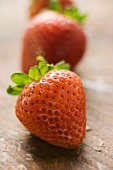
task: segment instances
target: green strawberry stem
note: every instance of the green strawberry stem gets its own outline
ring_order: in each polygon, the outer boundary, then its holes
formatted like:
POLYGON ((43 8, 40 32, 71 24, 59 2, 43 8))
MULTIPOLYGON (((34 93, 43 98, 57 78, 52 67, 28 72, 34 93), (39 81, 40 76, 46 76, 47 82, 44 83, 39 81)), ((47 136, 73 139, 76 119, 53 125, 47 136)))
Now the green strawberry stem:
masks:
POLYGON ((60 4, 58 0, 50 0, 50 4, 49 8, 52 10, 54 10, 60 13, 61 13, 66 16, 73 19, 78 22, 78 23, 83 24, 87 18, 88 15, 86 14, 81 14, 78 8, 76 7, 67 8, 63 10, 62 9, 60 4))
POLYGON ((68 70, 70 69, 70 65, 67 63, 64 62, 66 61, 61 61, 54 65, 53 64, 49 64, 42 56, 38 56, 36 59, 40 62, 39 63, 37 66, 31 67, 28 73, 29 74, 19 73, 15 73, 11 75, 11 80, 17 85, 13 86, 10 85, 7 90, 7 93, 11 95, 15 95, 15 96, 20 94, 23 88, 26 84, 31 82, 34 81, 39 80, 48 72, 52 70, 68 70))

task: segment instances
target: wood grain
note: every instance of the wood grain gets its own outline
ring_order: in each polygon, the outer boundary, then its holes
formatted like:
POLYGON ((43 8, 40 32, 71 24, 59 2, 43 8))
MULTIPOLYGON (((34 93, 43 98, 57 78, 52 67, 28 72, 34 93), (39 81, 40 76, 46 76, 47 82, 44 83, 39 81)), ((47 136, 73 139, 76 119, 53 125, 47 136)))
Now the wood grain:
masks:
POLYGON ((14 109, 17 98, 15 97, 7 96, 6 89, 11 82, 9 78, 13 71, 20 71, 21 42, 23 31, 27 22, 27 2, 22 0, 10 0, 12 1, 1 0, 0 11, 0 73, 1 77, 0 82, 0 170, 75 170, 84 170, 88 169, 95 170, 113 170, 113 65, 113 22, 112 20, 113 12, 112 8, 113 4, 113 0, 107 0, 93 1, 87 0, 84 2, 80 0, 76 2, 82 11, 86 11, 89 15, 86 24, 84 28, 88 38, 86 52, 82 61, 75 69, 82 79, 86 90, 87 100, 87 132, 86 137, 82 145, 78 148, 74 150, 69 150, 53 146, 45 142, 31 134, 22 126, 15 116, 14 109))

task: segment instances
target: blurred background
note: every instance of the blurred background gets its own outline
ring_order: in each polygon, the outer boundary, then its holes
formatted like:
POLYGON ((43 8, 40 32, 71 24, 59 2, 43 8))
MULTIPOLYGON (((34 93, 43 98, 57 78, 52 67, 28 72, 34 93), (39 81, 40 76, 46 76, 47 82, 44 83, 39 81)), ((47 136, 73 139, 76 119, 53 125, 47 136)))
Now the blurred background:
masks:
MULTIPOLYGON (((112 81, 111 76, 112 67, 112 63, 113 47, 112 49, 113 41, 113 23, 112 19, 113 13, 113 9, 112 11, 113 4, 112 0, 107 0, 93 1, 87 0, 84 2, 81 0, 75 0, 75 2, 79 8, 81 12, 86 13, 88 14, 88 18, 86 22, 83 27, 87 35, 88 40, 87 49, 85 54, 84 59, 78 66, 78 72, 82 74, 84 78, 99 81, 103 81, 107 83, 108 84, 112 81), (91 70, 91 75, 87 74, 88 71, 88 74, 91 70), (104 71, 105 75, 102 75, 104 71)), ((7 72, 9 74, 5 74, 9 76, 10 73, 15 70, 15 71, 20 69, 21 46, 21 44, 23 32, 28 21, 28 6, 30 2, 29 0, 19 0, 21 1, 13 0, 5 1, 7 0, 1 0, 0 9, 0 56, 1 60, 3 60, 1 65, 1 74, 3 70, 3 73, 7 72), (10 65, 14 66, 13 67, 9 67, 13 70, 8 70, 4 65, 8 67, 10 65), (2 63, 4 61, 5 63, 2 63)))

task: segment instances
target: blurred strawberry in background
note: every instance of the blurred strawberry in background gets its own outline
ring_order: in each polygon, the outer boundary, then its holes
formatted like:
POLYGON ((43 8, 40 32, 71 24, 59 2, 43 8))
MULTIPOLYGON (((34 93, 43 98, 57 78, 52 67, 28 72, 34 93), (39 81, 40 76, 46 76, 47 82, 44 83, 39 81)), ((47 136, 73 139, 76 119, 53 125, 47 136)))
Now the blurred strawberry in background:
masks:
MULTIPOLYGON (((29 68, 35 65, 37 65, 36 57, 40 55, 44 56, 44 57, 49 63, 53 63, 54 64, 59 61, 61 60, 65 60, 66 62, 70 63, 71 69, 72 71, 76 65, 82 58, 85 51, 86 45, 86 36, 81 25, 84 21, 86 19, 86 15, 81 15, 79 11, 76 7, 72 6, 72 1, 66 0, 67 1, 62 0, 58 1, 59 0, 52 0, 49 2, 50 8, 51 9, 47 9, 40 12, 31 19, 24 33, 23 39, 22 54, 22 70, 26 73, 28 72, 29 68), (70 4, 71 8, 66 8, 66 4, 70 4), (62 10, 62 7, 65 7, 65 9, 62 10), (61 5, 62 2, 62 6, 61 5)), ((42 0, 36 2, 39 2, 37 3, 44 2, 47 4, 47 1, 40 1, 42 0)), ((33 1, 34 3, 37 1, 33 1)))
POLYGON ((74 4, 72 0, 59 0, 60 4, 61 4, 62 8, 70 7, 70 8, 74 6, 74 4))
MULTIPOLYGON (((30 17, 33 17, 34 16, 42 10, 46 8, 49 9, 50 7, 51 0, 32 0, 30 5, 29 12, 30 17)), ((74 6, 74 4, 72 0, 58 0, 60 5, 61 5, 61 8, 64 9, 68 7, 70 8, 74 6)), ((54 0, 52 1, 56 2, 54 0)))

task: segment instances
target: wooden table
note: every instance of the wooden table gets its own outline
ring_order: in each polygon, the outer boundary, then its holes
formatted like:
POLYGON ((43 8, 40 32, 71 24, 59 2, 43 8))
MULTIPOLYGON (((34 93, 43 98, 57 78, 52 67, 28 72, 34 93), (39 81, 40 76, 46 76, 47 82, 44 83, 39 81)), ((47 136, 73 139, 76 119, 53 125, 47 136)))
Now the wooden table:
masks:
POLYGON ((28 1, 22 0, 13 0, 9 1, 5 0, 1 0, 0 9, 0 80, 0 170, 84 170, 90 169, 105 170, 113 170, 113 18, 113 0, 94 0, 96 1, 87 0, 83 1, 79 0, 77 2, 82 11, 86 11, 89 15, 87 22, 84 29, 85 29, 88 39, 87 49, 83 60, 76 68, 77 73, 81 76, 85 86, 87 98, 87 132, 86 137, 82 145, 78 148, 74 150, 68 150, 50 145, 31 134, 25 129, 17 119, 14 112, 15 103, 17 99, 16 97, 7 96, 6 89, 11 82, 9 77, 14 72, 20 71, 21 42, 22 33, 27 21, 27 15, 26 17, 28 1))

